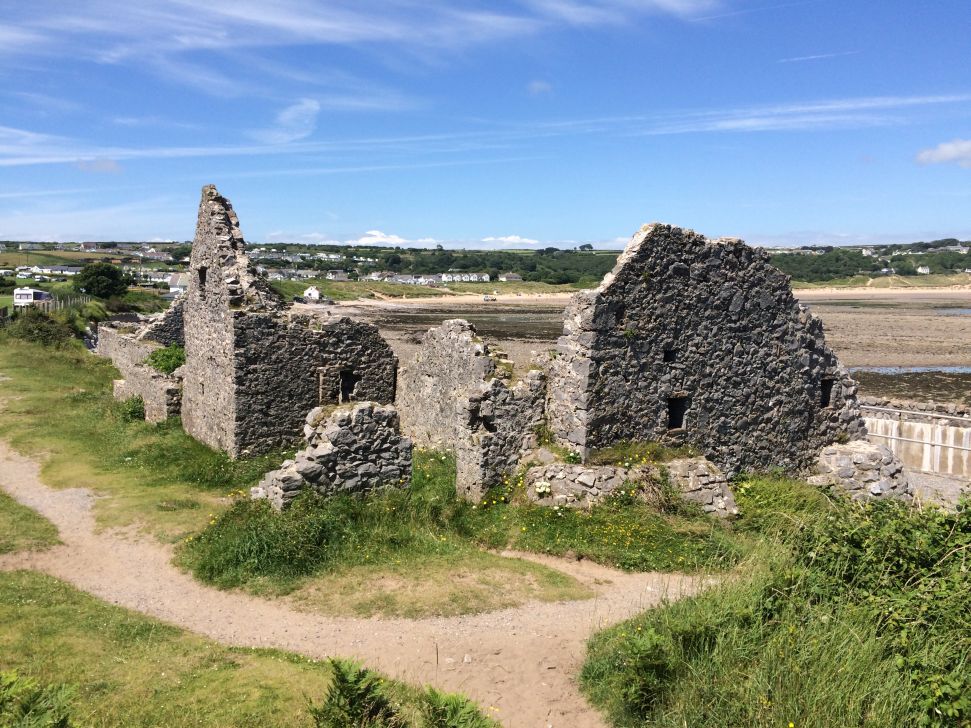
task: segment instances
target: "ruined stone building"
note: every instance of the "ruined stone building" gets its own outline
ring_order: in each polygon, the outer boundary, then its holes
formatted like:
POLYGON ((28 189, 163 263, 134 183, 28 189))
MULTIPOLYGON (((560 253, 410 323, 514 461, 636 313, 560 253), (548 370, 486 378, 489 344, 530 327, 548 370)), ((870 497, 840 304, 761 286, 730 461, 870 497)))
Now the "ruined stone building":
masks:
POLYGON ((426 333, 414 360, 400 370, 398 405, 402 429, 418 447, 447 449, 454 452, 456 459, 456 490, 474 501, 518 466, 521 454, 532 446, 535 430, 543 422, 544 377, 541 371, 531 371, 516 384, 511 383, 512 363, 504 359, 477 336, 474 327, 463 319, 448 320, 426 333))
POLYGON ((397 360, 374 326, 339 316, 325 322, 290 315, 283 300, 255 270, 246 255, 243 236, 231 204, 212 185, 203 188, 189 270, 190 279, 184 305, 184 336, 187 361, 183 369, 182 419, 185 430, 195 438, 234 457, 292 444, 300 436, 307 413, 317 405, 357 400, 387 403, 394 400, 397 360))
POLYGON ((821 322, 794 299, 787 277, 771 265, 766 254, 735 239, 710 240, 691 231, 655 223, 639 231, 597 289, 576 293, 565 312, 564 334, 559 340, 549 370, 547 421, 559 442, 584 454, 625 440, 693 445, 730 474, 779 467, 794 473, 807 467, 825 445, 866 435, 856 400, 856 385, 825 343, 821 322))

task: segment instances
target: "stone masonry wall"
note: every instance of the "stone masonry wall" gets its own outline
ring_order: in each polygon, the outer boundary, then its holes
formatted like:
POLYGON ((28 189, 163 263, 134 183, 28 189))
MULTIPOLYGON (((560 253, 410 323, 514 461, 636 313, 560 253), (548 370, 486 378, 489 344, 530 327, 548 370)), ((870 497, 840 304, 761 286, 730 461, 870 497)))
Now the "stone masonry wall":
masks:
POLYGON ((235 322, 236 436, 239 443, 258 444, 258 448, 283 447, 292 443, 301 430, 308 411, 319 404, 337 404, 343 401, 341 391, 341 372, 359 378, 345 401, 372 401, 387 403, 394 401, 397 360, 387 343, 382 339, 374 326, 344 317, 323 322, 299 317, 284 322, 278 317, 249 314, 239 316, 235 322))
POLYGON ((250 490, 253 499, 268 499, 277 510, 284 508, 303 490, 311 488, 322 495, 362 494, 384 487, 408 487, 411 479, 411 440, 401 436, 397 412, 392 405, 380 406, 370 402, 342 407, 326 416, 324 408, 314 408, 306 418, 307 447, 282 464, 280 469, 268 473, 258 485, 250 490))
POLYGON ((738 511, 726 477, 714 464, 704 458, 681 458, 659 466, 642 466, 631 468, 607 466, 573 465, 560 463, 533 467, 526 474, 527 498, 541 505, 588 508, 629 488, 649 500, 652 490, 657 488, 665 474, 684 500, 700 505, 705 512, 720 517, 736 516, 738 511))
POLYGON ((508 382, 513 367, 477 336, 474 327, 464 320, 454 319, 426 332, 414 360, 399 372, 397 405, 402 418, 402 429, 421 447, 443 447, 456 453, 456 489, 470 499, 478 499, 483 492, 517 467, 521 454, 531 447, 536 429, 542 422, 545 391, 543 373, 534 370, 513 386, 508 382))
POLYGON ((203 189, 184 305, 185 356, 183 401, 183 423, 187 432, 202 442, 236 457, 292 444, 298 437, 307 412, 321 404, 358 400, 393 401, 397 360, 374 326, 345 319, 318 324, 305 317, 290 316, 284 301, 270 287, 268 281, 257 273, 245 253, 245 244, 232 205, 210 185, 203 189))
POLYGON ((902 464, 887 447, 863 440, 857 440, 842 444, 834 444, 823 449, 819 454, 816 465, 816 474, 808 479, 811 484, 836 486, 848 492, 853 500, 870 500, 884 498, 911 499, 913 491, 909 478, 902 464))
POLYGON ((549 369, 547 418, 558 442, 584 453, 625 440, 692 444, 727 473, 781 467, 794 472, 809 466, 820 448, 842 438, 860 437, 865 433, 856 399, 856 385, 825 343, 821 322, 793 299, 788 277, 770 265, 766 254, 735 239, 709 240, 691 231, 655 223, 636 234, 598 289, 577 293, 566 310, 564 329, 549 369))
POLYGON ((123 377, 113 382, 113 395, 116 400, 123 401, 136 396, 141 397, 145 406, 145 420, 151 422, 160 422, 179 415, 181 406, 181 378, 176 375, 166 375, 143 363, 147 356, 160 346, 156 343, 139 340, 137 331, 127 332, 121 328, 102 323, 98 329, 98 342, 95 353, 110 358, 123 377))
POLYGON ((154 318, 140 336, 140 338, 157 342, 164 346, 174 345, 185 347, 184 321, 185 295, 174 300, 168 309, 154 318))

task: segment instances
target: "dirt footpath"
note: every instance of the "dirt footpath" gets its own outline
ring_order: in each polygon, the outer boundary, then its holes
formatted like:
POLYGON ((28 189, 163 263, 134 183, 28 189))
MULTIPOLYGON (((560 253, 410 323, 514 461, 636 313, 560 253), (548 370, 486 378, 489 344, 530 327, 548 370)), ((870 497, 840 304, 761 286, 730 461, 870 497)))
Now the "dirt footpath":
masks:
POLYGON ((268 601, 242 593, 220 591, 203 585, 171 565, 172 547, 117 532, 95 533, 91 492, 82 489, 54 490, 41 483, 38 464, 0 443, 0 488, 22 503, 41 513, 58 527, 64 545, 44 552, 12 554, 0 557, 0 569, 33 569, 48 573, 110 603, 132 609, 230 645, 280 648, 318 658, 333 656, 353 657, 394 677, 468 695, 510 728, 584 728, 605 726, 601 716, 582 699, 575 680, 584 657, 586 640, 594 631, 703 586, 701 578, 664 574, 628 574, 589 563, 540 558, 536 559, 572 575, 598 593, 592 600, 555 603, 532 603, 516 608, 478 615, 420 620, 333 618, 300 612, 279 601, 268 601))

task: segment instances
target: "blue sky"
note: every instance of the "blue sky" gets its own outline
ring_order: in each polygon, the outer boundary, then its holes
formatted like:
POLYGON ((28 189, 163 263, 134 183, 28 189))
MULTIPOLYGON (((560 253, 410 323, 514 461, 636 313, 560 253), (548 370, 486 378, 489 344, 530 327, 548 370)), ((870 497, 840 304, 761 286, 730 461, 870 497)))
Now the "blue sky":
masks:
POLYGON ((971 4, 966 0, 587 0, 428 1, 176 0, 0 0, 0 239, 191 239, 200 186, 214 182, 233 202, 250 241, 348 241, 480 247, 571 245, 583 242, 617 248, 644 222, 657 220, 764 244, 888 242, 971 235, 971 4))

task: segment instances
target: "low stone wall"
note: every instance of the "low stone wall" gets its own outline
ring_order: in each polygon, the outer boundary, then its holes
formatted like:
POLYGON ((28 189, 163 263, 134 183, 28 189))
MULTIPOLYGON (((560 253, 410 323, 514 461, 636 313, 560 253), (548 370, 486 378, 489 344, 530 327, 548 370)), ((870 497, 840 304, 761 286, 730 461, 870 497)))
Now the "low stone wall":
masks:
POLYGON ((844 444, 835 444, 822 449, 817 459, 816 474, 807 479, 809 483, 815 485, 836 486, 848 492, 853 500, 869 500, 883 498, 896 498, 910 500, 912 496, 912 488, 907 474, 902 464, 887 447, 863 440, 855 440, 844 444))
POLYGON ((311 488, 322 495, 361 494, 385 487, 408 487, 411 477, 412 457, 412 441, 400 435, 398 412, 393 406, 364 402, 351 407, 341 407, 326 417, 324 408, 314 408, 307 417, 305 432, 308 447, 296 454, 294 459, 285 461, 278 470, 267 473, 259 484, 250 490, 252 499, 268 499, 275 509, 283 509, 304 489, 311 488))
POLYGON ((98 342, 94 353, 110 358, 124 378, 113 381, 113 395, 116 400, 123 401, 136 396, 141 397, 145 406, 145 420, 151 422, 160 422, 180 414, 182 387, 178 371, 172 375, 166 375, 143 363, 147 356, 161 346, 157 342, 141 340, 138 336, 141 332, 135 327, 129 332, 126 325, 114 326, 102 324, 98 329, 98 342))
POLYGON ((458 493, 472 500, 478 500, 487 489, 515 470, 523 453, 533 447, 536 429, 543 421, 546 376, 540 370, 530 371, 519 383, 511 384, 512 364, 478 337, 473 326, 461 319, 454 319, 428 331, 413 361, 399 371, 397 404, 402 416, 402 429, 421 447, 450 449, 456 456, 456 488, 458 493))
POLYGON ((136 338, 140 330, 140 324, 122 324, 118 327, 103 323, 98 326, 98 339, 95 353, 110 359, 124 376, 127 370, 142 363, 148 355, 159 347, 158 343, 150 341, 143 341, 136 338))
POLYGON ((919 417, 925 414, 929 421, 935 419, 934 415, 946 415, 962 417, 971 417, 971 405, 967 405, 955 403, 944 403, 901 400, 870 396, 860 397, 860 406, 877 407, 908 410, 908 416, 919 417))
POLYGON ((137 365, 125 371, 126 379, 113 381, 113 395, 116 400, 123 401, 135 396, 141 397, 144 403, 146 421, 156 423, 164 421, 168 418, 178 416, 181 408, 181 380, 177 377, 163 374, 146 365, 137 365))
POLYGON ((666 476, 684 500, 700 505, 705 512, 720 517, 736 516, 738 511, 726 477, 715 465, 703 457, 677 459, 663 465, 631 468, 566 464, 560 463, 533 467, 526 474, 527 498, 541 505, 588 508, 628 489, 638 491, 647 500, 666 476))

